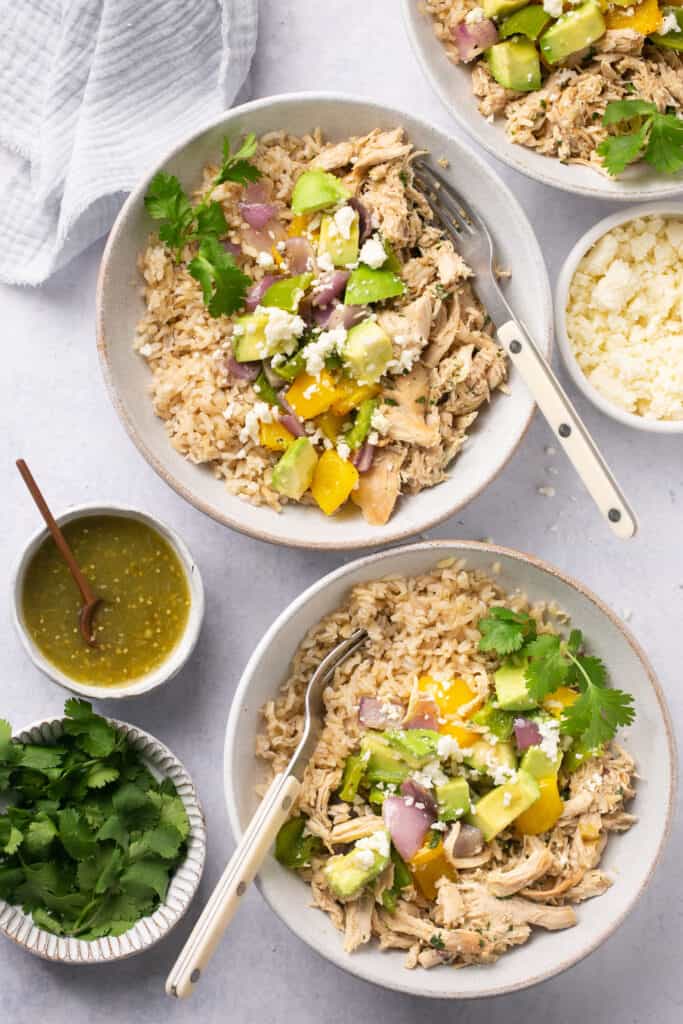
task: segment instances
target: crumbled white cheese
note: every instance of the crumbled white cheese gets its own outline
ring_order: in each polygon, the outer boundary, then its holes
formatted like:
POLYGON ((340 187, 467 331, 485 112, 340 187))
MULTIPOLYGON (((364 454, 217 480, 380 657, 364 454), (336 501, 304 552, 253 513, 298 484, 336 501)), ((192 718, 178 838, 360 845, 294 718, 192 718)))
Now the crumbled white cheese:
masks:
POLYGON ((484 20, 486 16, 484 10, 480 7, 476 7, 467 12, 465 19, 466 24, 475 24, 484 20))
POLYGON ((361 848, 357 846, 354 853, 354 859, 360 868, 367 870, 370 869, 374 866, 375 860, 375 856, 373 852, 369 850, 361 848))
POLYGON ((447 759, 453 757, 459 760, 463 759, 463 753, 459 744, 455 737, 448 735, 441 735, 437 743, 437 753, 440 759, 447 759))
POLYGON ((560 734, 559 729, 560 725, 559 720, 553 719, 547 719, 543 720, 538 720, 536 724, 541 737, 540 749, 552 763, 558 755, 560 739, 560 734))
POLYGON ((561 17, 563 12, 563 0, 543 0, 543 10, 552 17, 557 19, 561 17))
POLYGON ((270 252, 262 251, 257 254, 256 259, 257 264, 262 267, 266 268, 270 268, 274 266, 274 259, 270 252))
POLYGON ((683 218, 652 217, 635 219, 610 231, 581 260, 571 283, 566 314, 567 332, 577 362, 591 384, 603 397, 625 411, 653 420, 683 420, 683 276, 680 271, 683 255, 683 218))
POLYGON ((346 240, 350 239, 351 231, 352 226, 357 217, 356 211, 349 205, 345 205, 336 211, 329 226, 328 231, 331 236, 339 235, 346 240))
POLYGON ((347 332, 341 325, 329 331, 323 331, 315 341, 310 342, 303 350, 306 357, 306 371, 310 376, 318 377, 324 368, 326 357, 332 353, 341 351, 346 340, 347 332))
POLYGON ((336 446, 337 453, 341 459, 348 462, 351 452, 351 450, 348 444, 344 440, 339 440, 336 446))
POLYGON ((329 253, 325 252, 318 254, 317 259, 318 267, 325 272, 330 272, 334 270, 334 264, 332 258, 329 253))
POLYGON ((516 773, 515 769, 505 765, 500 764, 493 753, 490 753, 486 759, 487 771, 496 786, 502 785, 512 780, 516 773))
POLYGON ((261 422, 266 423, 272 423, 277 417, 277 409, 264 402, 256 402, 252 408, 248 410, 246 414, 244 427, 240 430, 239 437, 240 441, 244 444, 251 440, 257 444, 259 441, 259 426, 261 422))
POLYGON ((658 31, 660 35, 666 35, 672 32, 677 32, 681 30, 675 13, 674 11, 670 10, 665 13, 660 27, 658 31))
MULTIPOLYGON (((305 324, 302 318, 277 307, 264 307, 258 306, 256 312, 268 316, 264 332, 266 341, 269 347, 279 346, 283 343, 291 343, 284 346, 285 351, 293 351, 296 347, 296 341, 303 333, 305 329, 305 324)), ((248 329, 253 328, 254 324, 250 323, 248 329)))
POLYGON ((372 237, 366 240, 360 250, 359 257, 361 262, 374 269, 380 268, 387 261, 387 254, 381 241, 377 235, 373 235, 372 237))
POLYGON ((383 858, 388 857, 390 852, 389 837, 386 830, 381 829, 368 836, 364 837, 357 841, 355 848, 356 851, 367 851, 373 854, 373 864, 374 862, 374 854, 378 854, 383 858))
POLYGON ((434 760, 425 765, 421 770, 413 772, 411 777, 423 788, 430 789, 437 785, 441 785, 449 779, 442 770, 438 761, 434 760))

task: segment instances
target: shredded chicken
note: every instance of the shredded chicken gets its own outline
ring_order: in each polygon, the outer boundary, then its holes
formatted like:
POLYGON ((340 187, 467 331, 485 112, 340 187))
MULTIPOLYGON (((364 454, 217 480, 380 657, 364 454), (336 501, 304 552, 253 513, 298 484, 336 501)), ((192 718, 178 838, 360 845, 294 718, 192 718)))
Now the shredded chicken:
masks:
POLYGON ((554 858, 542 841, 535 837, 528 837, 526 841, 527 856, 511 869, 498 871, 491 871, 487 878, 487 886, 493 894, 498 897, 510 896, 546 875, 554 863, 554 858))

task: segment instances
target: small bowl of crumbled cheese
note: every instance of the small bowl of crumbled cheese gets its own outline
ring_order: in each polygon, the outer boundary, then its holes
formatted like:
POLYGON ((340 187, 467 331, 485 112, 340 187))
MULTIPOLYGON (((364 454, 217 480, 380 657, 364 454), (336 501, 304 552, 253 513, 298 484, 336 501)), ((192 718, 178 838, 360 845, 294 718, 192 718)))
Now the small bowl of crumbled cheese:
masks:
POLYGON ((644 430, 666 433, 683 433, 683 201, 635 206, 601 220, 574 245, 560 274, 556 294, 556 322, 558 342, 567 368, 578 387, 606 414, 623 423, 644 430))

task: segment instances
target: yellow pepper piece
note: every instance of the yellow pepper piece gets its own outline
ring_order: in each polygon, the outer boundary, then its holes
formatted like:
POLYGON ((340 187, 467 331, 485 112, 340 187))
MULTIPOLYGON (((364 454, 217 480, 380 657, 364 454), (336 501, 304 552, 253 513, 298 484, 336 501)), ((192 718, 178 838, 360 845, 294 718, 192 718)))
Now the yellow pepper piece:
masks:
POLYGON ((538 835, 552 829, 562 813, 564 803, 559 794, 557 779, 555 775, 537 780, 541 793, 540 797, 524 812, 515 819, 515 830, 518 835, 538 835))
POLYGON ((589 842, 593 842, 599 839, 601 834, 601 830, 599 824, 595 821, 590 820, 584 821, 579 820, 578 830, 583 840, 589 842))
POLYGON ((313 418, 327 411, 335 400, 337 391, 334 379, 324 369, 317 378, 304 373, 297 377, 286 393, 286 399, 300 418, 304 420, 313 418))
POLYGON ((315 500, 325 514, 332 515, 348 499, 359 477, 358 472, 351 462, 341 458, 334 449, 329 449, 322 454, 317 464, 310 490, 315 500))
POLYGON ((439 841, 438 845, 433 848, 424 845, 408 862, 415 885, 426 899, 433 900, 437 897, 436 882, 445 876, 450 880, 455 880, 455 872, 444 855, 443 842, 439 841))
POLYGON ((332 407, 333 412, 343 416, 360 405, 365 400, 375 397, 380 391, 379 385, 375 384, 360 385, 355 381, 347 378, 339 382, 337 388, 337 396, 332 407))
POLYGON ((471 746, 482 738, 478 732, 466 728, 460 723, 463 717, 459 710, 471 702, 476 694, 463 679, 457 678, 452 681, 441 682, 425 674, 418 679, 418 689, 423 692, 431 694, 439 710, 439 717, 445 720, 439 724, 439 731, 455 738, 460 746, 464 748, 471 746))
POLYGON ((655 32, 660 28, 662 21, 662 13, 658 5, 658 0, 644 0, 635 7, 632 14, 628 14, 624 11, 613 9, 606 14, 605 20, 607 29, 631 29, 645 36, 655 32))
POLYGON ((311 216, 307 214, 298 214, 293 217, 291 221, 287 232, 290 237, 299 237, 304 235, 311 220, 311 216))
POLYGON ((561 687, 546 696, 542 703, 544 709, 556 718, 560 718, 566 708, 571 706, 579 698, 579 693, 567 687, 561 687))
POLYGON ((342 432, 342 428, 346 418, 342 415, 335 414, 333 411, 329 410, 317 418, 316 424, 328 440, 335 442, 342 432))
POLYGON ((278 422, 277 421, 270 423, 261 422, 259 427, 260 433, 260 445, 274 451, 285 451, 289 445, 294 441, 294 437, 290 431, 278 422))

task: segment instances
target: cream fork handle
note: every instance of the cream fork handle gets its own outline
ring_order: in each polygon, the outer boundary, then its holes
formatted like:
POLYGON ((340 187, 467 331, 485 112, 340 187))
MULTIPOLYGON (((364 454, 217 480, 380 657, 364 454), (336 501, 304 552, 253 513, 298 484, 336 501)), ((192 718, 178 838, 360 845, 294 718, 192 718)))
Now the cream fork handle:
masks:
POLYGON ((597 506, 615 534, 622 539, 632 538, 637 530, 637 520, 588 431, 575 410, 551 368, 531 339, 516 321, 510 319, 497 329, 498 338, 521 375, 558 440, 597 506))
POLYGON ((238 907, 241 898, 258 871, 279 829, 288 816, 301 784, 294 776, 280 773, 273 780, 206 905, 167 979, 166 993, 181 999, 189 996, 201 976, 238 907))

